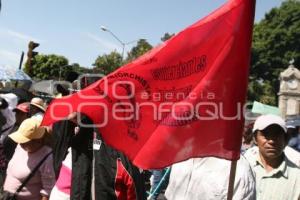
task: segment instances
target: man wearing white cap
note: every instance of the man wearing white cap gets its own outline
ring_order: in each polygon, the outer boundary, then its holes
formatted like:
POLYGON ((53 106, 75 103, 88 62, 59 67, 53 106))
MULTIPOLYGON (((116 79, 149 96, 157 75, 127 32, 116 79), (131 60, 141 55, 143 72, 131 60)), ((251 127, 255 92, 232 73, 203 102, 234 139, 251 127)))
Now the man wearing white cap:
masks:
POLYGON ((280 117, 275 115, 262 115, 255 121, 253 129, 254 139, 259 149, 258 154, 247 153, 249 150, 245 153, 245 156, 248 160, 256 175, 256 190, 257 200, 300 200, 300 169, 286 157, 283 151, 287 143, 288 135, 286 134, 287 130, 284 120, 280 117))

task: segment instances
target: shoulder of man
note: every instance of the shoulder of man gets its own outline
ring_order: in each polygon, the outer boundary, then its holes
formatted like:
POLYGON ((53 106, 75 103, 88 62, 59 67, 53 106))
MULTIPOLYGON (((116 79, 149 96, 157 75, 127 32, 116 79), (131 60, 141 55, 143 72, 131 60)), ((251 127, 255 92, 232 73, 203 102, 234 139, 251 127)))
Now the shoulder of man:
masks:
POLYGON ((287 145, 284 151, 285 154, 288 159, 300 168, 300 153, 292 148, 288 146, 287 145))
POLYGON ((245 155, 243 155, 248 162, 249 162, 251 166, 254 166, 256 163, 257 158, 259 151, 257 146, 254 146, 250 148, 243 154, 245 155))

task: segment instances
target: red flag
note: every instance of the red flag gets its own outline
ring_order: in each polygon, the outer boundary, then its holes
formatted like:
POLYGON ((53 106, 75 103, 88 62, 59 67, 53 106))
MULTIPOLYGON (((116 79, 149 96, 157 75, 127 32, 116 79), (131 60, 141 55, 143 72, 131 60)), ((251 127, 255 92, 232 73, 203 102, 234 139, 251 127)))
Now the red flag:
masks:
POLYGON ((48 108, 43 121, 43 125, 48 125, 64 117, 73 112, 79 112, 88 115, 99 127, 105 141, 109 144, 125 153, 136 165, 144 169, 155 168, 161 168, 192 157, 214 156, 232 160, 239 159, 243 125, 244 120, 242 114, 247 88, 251 40, 254 16, 255 0, 231 0, 213 13, 179 33, 168 41, 131 63, 126 65, 85 89, 73 95, 60 99, 55 100, 48 108))

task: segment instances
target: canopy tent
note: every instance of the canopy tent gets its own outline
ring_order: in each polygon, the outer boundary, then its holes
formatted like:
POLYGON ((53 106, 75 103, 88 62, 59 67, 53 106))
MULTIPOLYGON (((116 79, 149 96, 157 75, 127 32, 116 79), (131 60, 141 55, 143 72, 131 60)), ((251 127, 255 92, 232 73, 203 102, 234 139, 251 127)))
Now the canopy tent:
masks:
POLYGON ((280 116, 280 111, 278 107, 267 105, 256 101, 255 100, 253 104, 252 111, 250 112, 254 113, 263 114, 271 114, 280 116))
POLYGON ((261 116, 259 115, 271 114, 280 116, 280 111, 278 107, 268 105, 255 101, 254 100, 252 107, 253 108, 250 108, 246 109, 244 114, 245 118, 245 126, 247 126, 250 124, 254 123, 257 117, 261 116))

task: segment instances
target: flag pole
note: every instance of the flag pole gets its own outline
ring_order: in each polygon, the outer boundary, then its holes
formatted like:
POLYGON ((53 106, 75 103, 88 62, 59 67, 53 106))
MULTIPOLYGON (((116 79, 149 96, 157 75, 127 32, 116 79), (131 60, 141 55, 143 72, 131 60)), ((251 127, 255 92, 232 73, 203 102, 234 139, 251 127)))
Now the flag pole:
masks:
POLYGON ((227 196, 227 200, 232 200, 233 196, 234 186, 235 177, 236 173, 237 160, 233 160, 235 161, 231 161, 230 174, 229 178, 228 191, 227 196))

